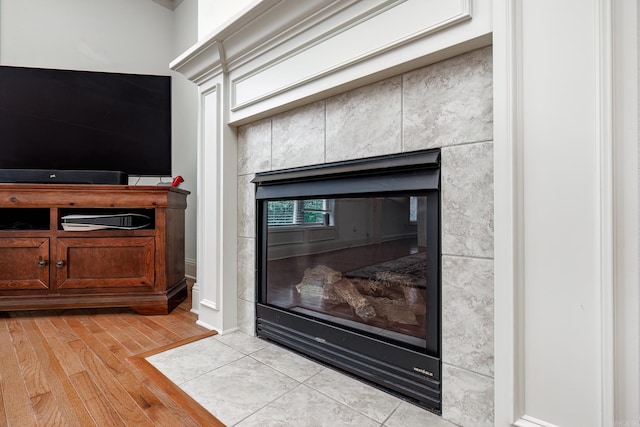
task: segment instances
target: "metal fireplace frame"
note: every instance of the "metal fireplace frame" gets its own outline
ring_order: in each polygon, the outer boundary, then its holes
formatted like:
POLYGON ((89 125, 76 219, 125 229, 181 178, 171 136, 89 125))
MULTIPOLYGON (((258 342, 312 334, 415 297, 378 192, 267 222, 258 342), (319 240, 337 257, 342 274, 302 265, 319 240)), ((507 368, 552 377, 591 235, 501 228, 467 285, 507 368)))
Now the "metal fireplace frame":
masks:
POLYGON ((270 340, 323 363, 334 367, 437 413, 441 413, 441 278, 440 185, 440 150, 436 149, 259 173, 252 182, 256 184, 256 265, 257 275, 256 330, 259 337, 270 340), (425 195, 427 200, 427 327, 426 346, 422 348, 353 330, 343 325, 289 311, 266 303, 267 269, 267 239, 266 202, 270 200, 289 199, 398 195, 403 193, 425 195))

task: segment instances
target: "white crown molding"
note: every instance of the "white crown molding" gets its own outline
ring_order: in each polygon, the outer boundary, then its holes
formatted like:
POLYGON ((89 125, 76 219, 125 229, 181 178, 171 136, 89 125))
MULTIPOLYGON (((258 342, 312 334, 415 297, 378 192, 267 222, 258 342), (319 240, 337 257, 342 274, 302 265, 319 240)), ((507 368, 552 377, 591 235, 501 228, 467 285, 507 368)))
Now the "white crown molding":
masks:
MULTIPOLYGON (((294 7, 289 4, 290 0, 278 3, 255 19, 245 25, 240 32, 233 33, 224 39, 225 55, 229 69, 234 69, 258 59, 266 57, 268 62, 275 55, 281 55, 286 53, 302 44, 309 43, 308 39, 315 36, 318 31, 323 31, 327 28, 339 27, 344 21, 361 14, 369 14, 407 0, 377 0, 365 2, 354 0, 299 2, 294 2, 294 7)), ((265 62, 264 58, 259 62, 265 62)))
POLYGON ((313 25, 320 18, 319 13, 324 16, 332 13, 337 8, 344 9, 345 5, 354 3, 355 0, 339 2, 327 0, 308 2, 285 0, 264 0, 255 2, 208 35, 171 62, 170 68, 182 73, 190 79, 204 81, 231 68, 233 64, 243 64, 280 44, 285 40, 313 25), (218 51, 211 57, 213 45, 218 51))
POLYGON ((223 73, 224 69, 220 47, 220 42, 215 39, 211 39, 203 43, 197 45, 197 51, 188 51, 170 64, 170 68, 181 73, 190 80, 199 85, 200 85, 214 77, 223 73))
MULTIPOLYGON (((322 33, 299 44, 282 55, 264 64, 258 69, 252 68, 232 79, 232 111, 236 111, 261 101, 353 66, 426 37, 434 33, 471 19, 469 1, 465 2, 439 16, 422 19, 421 25, 412 28, 407 21, 404 26, 394 26, 395 17, 384 13, 395 7, 408 6, 404 1, 388 1, 348 19, 322 33), (377 41, 373 35, 378 28, 388 28, 387 33, 377 41), (273 84, 279 76, 283 76, 281 85, 273 84), (290 68, 295 68, 297 72, 287 79, 291 75, 290 68), (306 76, 297 70, 306 68, 306 76), (243 84, 249 87, 243 90, 243 84)), ((406 17, 407 13, 398 12, 406 17)))
MULTIPOLYGON (((237 15, 199 41, 170 63, 170 68, 183 74, 189 79, 200 85, 205 81, 218 75, 226 68, 218 46, 233 35, 241 31, 246 25, 258 19, 264 13, 276 5, 281 0, 265 0, 261 1, 255 1, 237 15)), ((256 37, 248 34, 250 40, 256 37)))

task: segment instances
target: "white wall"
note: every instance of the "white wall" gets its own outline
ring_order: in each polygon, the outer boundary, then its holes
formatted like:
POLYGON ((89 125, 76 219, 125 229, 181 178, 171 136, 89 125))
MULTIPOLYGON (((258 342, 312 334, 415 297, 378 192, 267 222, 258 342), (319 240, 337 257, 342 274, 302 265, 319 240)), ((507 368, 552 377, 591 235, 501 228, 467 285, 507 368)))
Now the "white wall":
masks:
POLYGON ((251 4, 257 2, 254 0, 198 0, 198 39, 202 39, 206 35, 222 25, 235 15, 247 7, 251 4))
MULTIPOLYGON (((191 191, 188 201, 185 229, 186 245, 185 251, 186 263, 186 274, 195 278, 197 253, 196 247, 197 235, 197 197, 196 193, 197 175, 197 131, 198 109, 198 93, 197 86, 185 78, 182 74, 172 71, 173 85, 173 169, 174 175, 181 175, 185 180, 182 187, 191 191)), ((174 12, 174 19, 173 58, 177 56, 197 41, 198 0, 183 0, 174 12)))
POLYGON ((65 68, 98 71, 169 74, 168 63, 173 57, 173 15, 171 11, 151 1, 103 0, 62 0, 53 2, 46 0, 35 0, 21 1, 3 0, 0 4, 0 62, 5 65, 36 66, 48 68, 65 68))
MULTIPOLYGON (((195 200, 196 176, 196 148, 197 92, 195 86, 181 75, 170 70, 168 64, 179 53, 195 42, 197 38, 197 0, 185 0, 174 12, 150 0, 60 0, 55 2, 48 0, 30 0, 26 1, 0 0, 0 64, 7 65, 147 74, 171 75, 173 88, 172 97, 173 175, 181 175, 186 179, 182 187, 193 192, 188 200, 185 255, 188 261, 196 259, 195 200)), ((138 183, 154 185, 158 182, 158 178, 143 178, 138 183)), ((133 184, 138 178, 132 178, 133 184)))

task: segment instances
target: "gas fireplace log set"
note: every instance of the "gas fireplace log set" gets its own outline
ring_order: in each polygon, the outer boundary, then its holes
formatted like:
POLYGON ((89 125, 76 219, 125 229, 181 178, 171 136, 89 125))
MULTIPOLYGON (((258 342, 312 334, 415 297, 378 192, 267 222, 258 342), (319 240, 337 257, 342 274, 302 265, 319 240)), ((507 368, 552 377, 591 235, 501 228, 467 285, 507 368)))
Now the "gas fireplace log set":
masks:
POLYGON ((376 317, 376 313, 371 304, 358 290, 351 281, 345 278, 338 272, 324 265, 321 265, 311 269, 306 269, 302 282, 296 286, 299 293, 309 294, 309 289, 311 289, 311 295, 320 295, 322 299, 334 303, 346 303, 354 309, 356 315, 365 321, 370 320, 376 317))
POLYGON ((418 325, 415 315, 424 315, 426 309, 421 293, 411 286, 411 277, 393 272, 381 272, 376 275, 376 280, 354 278, 350 279, 343 277, 341 273, 324 265, 320 265, 314 268, 306 268, 302 282, 296 285, 297 292, 305 298, 315 298, 319 297, 330 304, 336 304, 347 303, 363 321, 369 321, 378 316, 383 317, 390 321, 405 324, 418 325), (396 282, 401 285, 402 292, 394 291, 393 286, 396 282))
POLYGON ((258 336, 275 342, 346 372, 436 412, 441 412, 440 189, 440 150, 424 151, 261 173, 255 176, 257 219, 257 287, 256 328, 258 336))

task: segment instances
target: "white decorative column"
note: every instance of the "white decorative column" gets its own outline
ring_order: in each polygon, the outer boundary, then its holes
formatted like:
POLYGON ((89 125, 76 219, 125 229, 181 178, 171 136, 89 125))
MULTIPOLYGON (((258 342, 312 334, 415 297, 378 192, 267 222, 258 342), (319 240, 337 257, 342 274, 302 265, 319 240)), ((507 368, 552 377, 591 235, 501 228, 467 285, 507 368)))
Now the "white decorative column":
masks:
POLYGON ((177 60, 171 67, 184 74, 198 85, 199 93, 198 183, 197 187, 198 201, 198 277, 192 293, 192 306, 199 316, 198 324, 222 333, 237 329, 237 247, 236 241, 237 229, 237 152, 235 131, 228 124, 229 104, 227 81, 222 69, 217 42, 201 47, 196 56, 184 61, 177 60))
POLYGON ((496 0, 494 6, 495 232, 496 426, 544 427, 563 426, 638 426, 638 247, 627 236, 638 236, 637 214, 629 214, 631 205, 637 213, 637 161, 638 155, 637 118, 637 7, 628 2, 570 0, 561 2, 552 1, 496 0), (622 109, 632 107, 631 116, 622 109))

